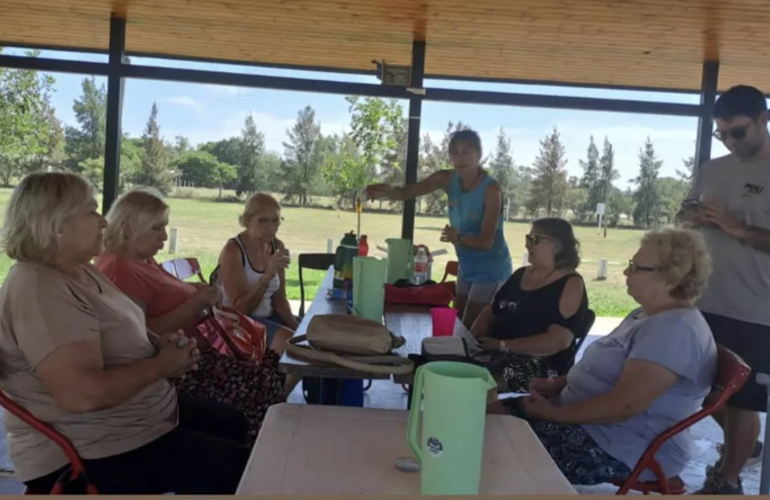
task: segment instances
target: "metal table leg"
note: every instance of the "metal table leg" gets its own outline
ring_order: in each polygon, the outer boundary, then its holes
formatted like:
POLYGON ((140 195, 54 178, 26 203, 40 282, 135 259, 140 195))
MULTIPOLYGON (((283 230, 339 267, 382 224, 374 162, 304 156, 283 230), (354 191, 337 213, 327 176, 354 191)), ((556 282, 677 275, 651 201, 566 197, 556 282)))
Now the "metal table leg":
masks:
MULTIPOLYGON (((766 421, 764 443, 766 444, 763 448, 763 452, 761 472, 761 479, 759 491, 759 495, 766 495, 770 494, 770 446, 766 445, 770 442, 770 426, 766 421)), ((764 385, 768 388, 767 407, 767 413, 770 413, 770 374, 758 373, 756 377, 757 383, 764 385)))

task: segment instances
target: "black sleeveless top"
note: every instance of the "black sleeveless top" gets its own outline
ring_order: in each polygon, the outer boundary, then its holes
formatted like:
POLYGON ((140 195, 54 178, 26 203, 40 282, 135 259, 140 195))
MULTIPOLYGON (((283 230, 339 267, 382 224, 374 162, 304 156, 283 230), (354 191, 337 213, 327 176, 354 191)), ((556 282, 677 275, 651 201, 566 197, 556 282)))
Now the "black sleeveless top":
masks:
POLYGON ((571 276, 581 276, 576 273, 569 274, 549 284, 535 290, 526 291, 521 289, 521 282, 526 268, 520 268, 514 273, 497 293, 492 304, 492 309, 494 317, 491 325, 490 336, 500 340, 506 340, 527 337, 545 332, 550 325, 555 324, 566 328, 572 332, 574 337, 570 347, 543 359, 554 369, 563 374, 571 358, 573 348, 578 337, 586 335, 584 325, 588 309, 587 295, 584 287, 582 300, 576 313, 569 318, 564 318, 559 307, 562 291, 571 276))

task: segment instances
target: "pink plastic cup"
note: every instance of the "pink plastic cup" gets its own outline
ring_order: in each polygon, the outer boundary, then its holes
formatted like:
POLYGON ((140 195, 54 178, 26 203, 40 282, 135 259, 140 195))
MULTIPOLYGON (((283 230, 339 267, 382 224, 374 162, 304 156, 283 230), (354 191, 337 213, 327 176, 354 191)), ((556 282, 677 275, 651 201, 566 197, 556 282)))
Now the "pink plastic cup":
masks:
POLYGON ((457 316, 456 310, 448 307, 431 308, 432 324, 432 334, 434 337, 447 336, 453 335, 455 323, 457 316))

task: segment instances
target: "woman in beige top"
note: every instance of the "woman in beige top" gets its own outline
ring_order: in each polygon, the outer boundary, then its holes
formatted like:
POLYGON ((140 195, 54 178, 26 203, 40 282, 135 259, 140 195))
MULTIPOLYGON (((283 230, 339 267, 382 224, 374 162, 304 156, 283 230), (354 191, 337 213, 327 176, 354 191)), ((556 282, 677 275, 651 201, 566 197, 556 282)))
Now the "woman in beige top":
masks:
MULTIPOLYGON (((101 250, 105 220, 99 213, 92 186, 79 175, 68 173, 37 173, 26 176, 15 190, 8 204, 2 244, 9 257, 16 260, 0 290, 0 388, 22 406, 66 436, 84 459, 91 480, 102 493, 118 494, 203 493, 233 493, 250 453, 242 444, 247 422, 229 406, 179 398, 167 379, 182 376, 195 367, 199 354, 194 342, 179 334, 148 335, 142 310, 89 263, 101 250), (233 428, 226 436, 213 434, 212 430, 233 428)), ((17 477, 35 491, 48 491, 64 470, 67 460, 57 445, 26 424, 6 413, 9 448, 17 477)))

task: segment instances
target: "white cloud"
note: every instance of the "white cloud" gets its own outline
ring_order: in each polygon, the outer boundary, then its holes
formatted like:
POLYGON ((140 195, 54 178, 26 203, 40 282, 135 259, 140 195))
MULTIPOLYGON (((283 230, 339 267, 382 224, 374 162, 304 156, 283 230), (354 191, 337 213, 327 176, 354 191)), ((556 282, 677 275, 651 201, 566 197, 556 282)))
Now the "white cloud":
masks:
POLYGON ((228 86, 208 84, 204 84, 205 88, 210 91, 214 94, 226 96, 236 96, 244 94, 253 89, 250 89, 242 87, 228 86))
POLYGON ((196 110, 200 110, 204 109, 205 105, 191 97, 182 95, 178 96, 173 96, 166 99, 167 103, 172 105, 192 108, 196 110))

